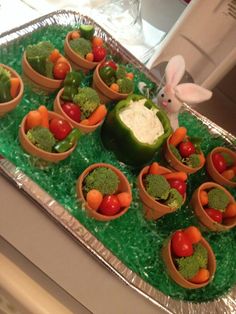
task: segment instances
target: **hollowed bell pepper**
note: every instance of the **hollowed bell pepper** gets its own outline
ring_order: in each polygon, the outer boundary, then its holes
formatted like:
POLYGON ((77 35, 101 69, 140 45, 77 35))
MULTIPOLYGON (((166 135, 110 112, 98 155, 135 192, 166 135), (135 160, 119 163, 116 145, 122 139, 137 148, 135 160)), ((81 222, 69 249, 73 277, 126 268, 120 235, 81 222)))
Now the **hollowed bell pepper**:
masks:
MULTIPOLYGON (((101 134, 103 143, 106 148, 113 151, 118 159, 119 160, 129 165, 134 166, 140 166, 150 161, 154 156, 158 149, 168 137, 172 131, 169 120, 165 112, 159 109, 159 110, 156 114, 163 126, 164 130, 164 134, 159 137, 153 144, 148 144, 140 142, 135 136, 131 129, 126 126, 121 120, 119 114, 124 108, 129 106, 131 100, 137 101, 146 97, 139 95, 131 95, 125 99, 120 101, 116 105, 107 115, 102 127, 102 132, 101 134)), ((144 105, 149 108, 158 108, 149 98, 144 105)))

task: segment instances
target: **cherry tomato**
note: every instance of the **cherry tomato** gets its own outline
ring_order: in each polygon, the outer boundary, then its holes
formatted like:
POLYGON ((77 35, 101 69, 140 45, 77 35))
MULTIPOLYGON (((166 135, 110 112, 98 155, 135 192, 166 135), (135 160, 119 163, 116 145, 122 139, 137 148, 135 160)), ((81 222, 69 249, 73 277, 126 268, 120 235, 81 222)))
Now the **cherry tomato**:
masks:
POLYGON ((219 153, 214 153, 212 156, 212 161, 214 165, 214 166, 219 173, 222 173, 225 169, 226 171, 227 165, 227 164, 223 156, 219 153))
POLYGON ((188 157, 192 154, 196 153, 195 152, 195 148, 194 144, 189 141, 185 141, 187 142, 181 142, 178 147, 180 153, 183 158, 188 157))
POLYGON ((70 67, 68 63, 66 62, 56 62, 55 66, 54 64, 53 72, 54 78, 57 79, 61 80, 65 79, 66 75, 70 70, 70 67))
POLYGON ((181 195, 184 195, 186 191, 186 184, 183 180, 175 179, 169 179, 168 181, 171 187, 171 188, 175 188, 181 195))
POLYGON ((183 231, 179 230, 173 234, 171 241, 171 247, 173 254, 179 257, 184 257, 191 256, 193 253, 193 247, 191 242, 188 237, 183 231))
POLYGON ((105 195, 99 207, 99 211, 100 213, 108 216, 112 216, 116 214, 120 211, 121 206, 117 196, 115 195, 105 195))
POLYGON ((81 120, 81 111, 79 106, 75 104, 70 102, 65 102, 67 103, 62 104, 62 106, 61 106, 64 112, 73 120, 77 122, 80 122, 81 120))
POLYGON ((116 71, 117 69, 117 65, 114 61, 110 60, 107 61, 104 62, 104 64, 103 62, 100 68, 108 66, 112 68, 116 71))
POLYGON ((104 47, 100 46, 97 46, 93 47, 93 52, 92 50, 94 57, 94 61, 97 62, 102 61, 106 56, 106 49, 104 47))
POLYGON ((49 127, 50 131, 53 133, 54 137, 58 140, 63 140, 72 130, 72 129, 69 123, 65 120, 57 118, 54 118, 50 120, 49 127))
POLYGON ((206 212, 211 219, 219 223, 222 223, 223 215, 221 211, 211 208, 208 208, 204 210, 206 211, 206 212))

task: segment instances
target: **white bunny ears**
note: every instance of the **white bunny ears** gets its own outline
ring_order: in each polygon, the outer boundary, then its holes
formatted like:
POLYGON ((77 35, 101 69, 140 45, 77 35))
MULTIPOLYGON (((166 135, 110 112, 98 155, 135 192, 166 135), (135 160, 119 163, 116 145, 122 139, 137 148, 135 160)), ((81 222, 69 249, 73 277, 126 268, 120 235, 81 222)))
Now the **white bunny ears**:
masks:
POLYGON ((165 72, 166 85, 159 91, 158 96, 158 104, 166 111, 171 123, 173 129, 175 130, 178 126, 178 113, 181 107, 183 102, 185 102, 188 104, 193 104, 208 100, 212 97, 212 92, 196 84, 192 83, 183 83, 178 85, 182 78, 185 72, 185 63, 184 58, 180 55, 176 55, 170 59, 166 67, 165 72))

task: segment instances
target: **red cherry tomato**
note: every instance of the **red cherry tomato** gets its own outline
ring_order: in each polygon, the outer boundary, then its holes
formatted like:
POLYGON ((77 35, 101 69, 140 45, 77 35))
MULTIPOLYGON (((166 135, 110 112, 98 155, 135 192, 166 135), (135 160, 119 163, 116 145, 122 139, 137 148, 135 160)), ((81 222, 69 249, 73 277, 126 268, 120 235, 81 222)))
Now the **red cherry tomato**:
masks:
POLYGON ((108 66, 112 68, 116 71, 117 69, 117 65, 114 61, 110 60, 107 61, 104 62, 104 64, 103 62, 100 68, 108 66))
POLYGON ((106 56, 106 49, 104 47, 100 46, 95 46, 94 48, 93 46, 93 51, 92 51, 94 55, 94 61, 97 62, 102 61, 106 56))
POLYGON ((221 211, 211 208, 208 208, 204 210, 206 211, 206 212, 211 219, 219 223, 222 223, 223 215, 221 211))
POLYGON ((107 195, 106 197, 105 195, 99 207, 99 212, 104 215, 111 216, 115 215, 116 214, 120 211, 121 206, 117 196, 115 195, 107 195))
POLYGON ((70 70, 70 67, 68 63, 66 62, 58 62, 54 65, 53 70, 53 72, 54 78, 60 80, 64 80, 67 74, 70 70))
POLYGON ((193 253, 193 247, 191 242, 186 234, 182 231, 178 230, 173 235, 171 241, 171 247, 173 254, 179 257, 184 257, 191 256, 193 253))
POLYGON ((214 153, 212 156, 212 161, 214 165, 214 166, 219 173, 222 173, 225 169, 226 171, 227 165, 227 164, 223 156, 219 153, 214 153))
POLYGON ((181 142, 178 147, 180 153, 183 158, 188 157, 192 154, 196 153, 195 152, 195 148, 194 144, 189 141, 185 142, 181 142))
POLYGON ((70 118, 76 122, 80 122, 81 120, 81 111, 79 106, 75 104, 70 102, 65 102, 67 103, 62 104, 62 106, 61 106, 63 110, 70 118))
POLYGON ((186 191, 186 184, 183 180, 175 179, 169 179, 168 181, 171 187, 171 188, 175 188, 181 195, 184 195, 186 191))
POLYGON ((50 131, 53 133, 54 137, 58 140, 63 140, 72 130, 72 129, 69 123, 65 120, 57 118, 54 118, 50 120, 49 127, 50 131))

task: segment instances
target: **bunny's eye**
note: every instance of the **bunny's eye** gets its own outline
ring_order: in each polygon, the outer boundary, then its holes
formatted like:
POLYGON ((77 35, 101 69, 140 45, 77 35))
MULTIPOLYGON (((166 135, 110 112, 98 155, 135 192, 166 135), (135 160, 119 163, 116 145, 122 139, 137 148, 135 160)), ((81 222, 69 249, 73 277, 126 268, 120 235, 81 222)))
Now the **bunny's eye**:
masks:
POLYGON ((160 97, 164 97, 164 93, 160 95, 162 96, 160 97))
POLYGON ((171 99, 168 99, 168 103, 171 103, 171 99))

